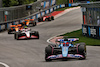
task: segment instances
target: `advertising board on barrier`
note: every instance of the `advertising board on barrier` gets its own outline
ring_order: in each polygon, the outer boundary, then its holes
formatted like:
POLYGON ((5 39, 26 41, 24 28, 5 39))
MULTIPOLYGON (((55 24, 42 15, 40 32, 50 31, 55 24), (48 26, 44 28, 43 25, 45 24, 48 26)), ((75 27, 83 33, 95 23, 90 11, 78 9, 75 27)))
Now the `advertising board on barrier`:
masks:
POLYGON ((56 0, 52 0, 52 4, 53 6, 56 2, 56 0))
POLYGON ((91 27, 90 30, 91 35, 94 35, 92 36, 96 35, 96 29, 93 28, 95 27, 91 27))
POLYGON ((72 3, 71 7, 72 6, 77 6, 81 3, 72 3))
POLYGON ((64 4, 62 5, 61 6, 61 7, 65 7, 65 4, 64 4))
POLYGON ((1 25, 1 29, 4 30, 6 26, 7 25, 1 25))
POLYGON ((8 26, 7 26, 9 29, 11 24, 12 26, 12 23, 8 23, 8 26))
POLYGON ((87 28, 85 27, 83 27, 83 33, 86 34, 87 32, 87 28))
POLYGON ((98 26, 92 26, 86 25, 82 25, 82 34, 85 36, 87 36, 95 38, 100 38, 99 33, 100 35, 99 28, 98 26))
POLYGON ((46 2, 46 7, 49 7, 49 2, 46 2))
POLYGON ((82 31, 83 35, 88 36, 88 30, 87 26, 82 25, 82 31))
POLYGON ((49 10, 47 10, 47 15, 49 12, 49 10))
POLYGON ((51 13, 53 10, 53 8, 51 8, 51 13))
POLYGON ((99 38, 99 27, 97 26, 90 26, 90 31, 91 37, 95 38, 99 38))

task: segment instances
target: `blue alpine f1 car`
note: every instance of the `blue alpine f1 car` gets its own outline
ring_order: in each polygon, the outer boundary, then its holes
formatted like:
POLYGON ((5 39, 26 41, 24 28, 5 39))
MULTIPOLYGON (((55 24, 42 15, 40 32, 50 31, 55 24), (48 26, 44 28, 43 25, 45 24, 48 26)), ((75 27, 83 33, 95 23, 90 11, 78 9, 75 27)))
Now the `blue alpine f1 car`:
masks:
POLYGON ((69 58, 73 58, 86 59, 86 44, 84 43, 78 43, 74 45, 72 42, 75 41, 79 40, 79 38, 68 38, 64 39, 60 39, 56 40, 56 41, 60 43, 55 45, 53 44, 48 45, 45 49, 45 60, 48 61, 52 61, 54 59, 61 59, 61 58, 65 59, 69 58))

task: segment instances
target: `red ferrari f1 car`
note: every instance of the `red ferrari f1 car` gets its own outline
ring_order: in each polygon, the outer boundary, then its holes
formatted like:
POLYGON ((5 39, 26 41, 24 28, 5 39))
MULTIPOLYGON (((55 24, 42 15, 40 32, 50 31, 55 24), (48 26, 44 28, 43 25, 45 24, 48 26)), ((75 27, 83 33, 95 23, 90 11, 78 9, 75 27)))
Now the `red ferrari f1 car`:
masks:
POLYGON ((39 22, 48 21, 54 20, 54 16, 50 15, 45 15, 45 16, 38 18, 38 20, 39 22))

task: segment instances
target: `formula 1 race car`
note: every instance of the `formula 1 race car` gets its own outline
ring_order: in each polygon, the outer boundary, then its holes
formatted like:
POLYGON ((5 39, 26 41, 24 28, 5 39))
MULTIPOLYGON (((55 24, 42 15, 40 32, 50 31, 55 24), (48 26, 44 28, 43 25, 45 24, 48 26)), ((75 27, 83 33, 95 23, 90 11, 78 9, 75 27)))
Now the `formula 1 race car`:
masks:
POLYGON ((50 15, 45 15, 45 16, 38 18, 38 20, 39 22, 48 21, 54 20, 54 16, 50 15))
POLYGON ((60 43, 58 45, 54 45, 52 44, 48 45, 45 49, 45 60, 48 61, 52 61, 54 59, 62 59, 73 58, 86 59, 86 47, 85 43, 78 43, 75 45, 72 44, 73 41, 76 41, 80 39, 78 38, 67 38, 65 39, 60 39, 56 40, 60 43))
POLYGON ((33 20, 35 19, 25 19, 25 21, 20 24, 24 25, 31 26, 36 26, 38 24, 33 20))
POLYGON ((18 40, 21 39, 39 39, 39 35, 38 31, 31 31, 31 29, 29 28, 21 28, 23 29, 19 29, 19 31, 18 31, 14 34, 14 38, 18 40))
POLYGON ((20 24, 16 25, 18 24, 14 25, 10 25, 10 28, 8 30, 8 34, 14 34, 17 28, 21 28, 23 26, 20 24))

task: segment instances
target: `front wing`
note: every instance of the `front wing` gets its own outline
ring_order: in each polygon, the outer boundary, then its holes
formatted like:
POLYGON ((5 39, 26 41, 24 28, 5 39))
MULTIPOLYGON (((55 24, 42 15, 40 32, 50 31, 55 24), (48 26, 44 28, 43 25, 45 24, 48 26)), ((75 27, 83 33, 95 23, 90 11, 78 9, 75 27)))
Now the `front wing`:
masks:
POLYGON ((39 37, 35 35, 31 35, 30 37, 25 36, 21 36, 17 39, 32 39, 39 38, 39 37))
POLYGON ((53 59, 66 58, 84 58, 84 56, 79 54, 74 54, 76 55, 72 54, 68 54, 67 57, 63 57, 62 54, 57 54, 59 55, 52 55, 47 57, 47 59, 53 59))

